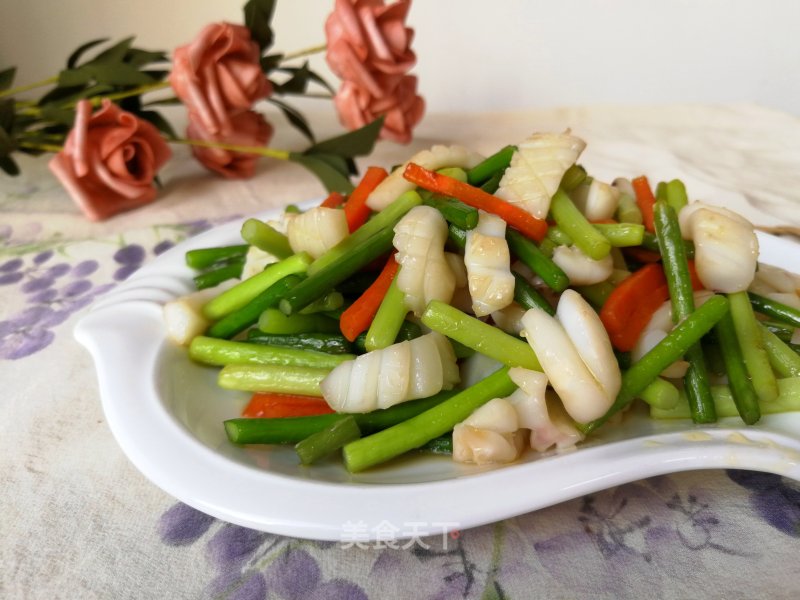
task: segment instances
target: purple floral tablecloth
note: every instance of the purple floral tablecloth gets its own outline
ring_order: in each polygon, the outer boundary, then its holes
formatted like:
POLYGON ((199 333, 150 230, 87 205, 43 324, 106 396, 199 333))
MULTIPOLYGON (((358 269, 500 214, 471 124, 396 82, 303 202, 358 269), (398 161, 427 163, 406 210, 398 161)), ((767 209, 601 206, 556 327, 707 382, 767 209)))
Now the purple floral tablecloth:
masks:
MULTIPOLYGON (((184 154, 167 169, 161 201, 97 226, 82 220, 40 160, 25 161, 21 179, 0 179, 0 478, 0 598, 225 598, 247 600, 270 598, 358 599, 375 598, 798 598, 800 591, 800 484, 775 475, 733 470, 687 472, 638 481, 487 526, 409 541, 364 542, 357 536, 337 542, 316 542, 272 535, 221 522, 171 498, 140 475, 119 450, 104 420, 90 356, 73 338, 71 329, 90 304, 164 251, 189 236, 241 215, 321 195, 316 183, 292 165, 265 165, 252 181, 222 182, 202 173, 184 154)), ((485 153, 539 129, 571 127, 590 143, 584 163, 601 177, 648 172, 655 178, 681 176, 691 190, 708 199, 712 193, 762 225, 800 225, 800 120, 753 106, 554 110, 511 114, 428 117, 412 147, 380 146, 372 160, 389 166, 435 141, 460 142, 485 153)))

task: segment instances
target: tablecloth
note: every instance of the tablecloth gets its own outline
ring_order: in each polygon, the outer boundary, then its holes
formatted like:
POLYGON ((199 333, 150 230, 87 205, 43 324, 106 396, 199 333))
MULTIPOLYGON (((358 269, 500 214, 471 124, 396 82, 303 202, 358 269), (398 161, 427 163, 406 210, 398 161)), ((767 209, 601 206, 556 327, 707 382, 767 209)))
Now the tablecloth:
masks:
MULTIPOLYGON (((73 339, 72 328, 89 305, 172 245, 214 225, 261 210, 320 196, 323 190, 311 176, 292 164, 264 162, 253 180, 225 181, 203 171, 180 149, 161 175, 165 185, 154 204, 96 225, 85 220, 48 173, 45 159, 22 160, 22 177, 0 179, 0 523, 0 598, 328 598, 797 598, 800 590, 800 484, 779 476, 737 470, 693 471, 637 481, 497 523, 407 543, 316 542, 268 534, 221 522, 171 498, 134 469, 116 445, 102 413, 90 355, 73 339)), ((373 156, 359 162, 390 166, 434 142, 463 143, 485 154, 537 131, 570 128, 590 144, 580 162, 599 178, 648 174, 652 181, 681 177, 692 195, 741 211, 760 226, 800 225, 800 119, 752 105, 718 106, 584 107, 491 114, 429 114, 410 146, 380 143, 373 156)), ((321 114, 315 119, 321 135, 338 130, 334 120, 321 114)), ((276 137, 275 145, 301 147, 289 134, 276 137)))

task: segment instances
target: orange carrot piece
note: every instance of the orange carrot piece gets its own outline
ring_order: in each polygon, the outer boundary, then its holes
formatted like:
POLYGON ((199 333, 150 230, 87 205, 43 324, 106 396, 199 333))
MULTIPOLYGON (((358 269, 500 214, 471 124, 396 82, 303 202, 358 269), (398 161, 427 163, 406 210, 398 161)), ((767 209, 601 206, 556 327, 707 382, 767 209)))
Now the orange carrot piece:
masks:
POLYGON ((648 180, 646 176, 640 176, 631 181, 636 197, 637 204, 642 214, 644 226, 648 232, 655 232, 654 219, 654 211, 655 199, 648 180))
POLYGON ((640 247, 628 247, 623 249, 623 253, 640 263, 653 263, 660 262, 662 258, 660 253, 640 247))
POLYGON ((643 267, 621 282, 608 297, 601 310, 599 316, 609 334, 610 339, 615 348, 621 351, 630 351, 652 315, 669 296, 666 279, 661 264, 652 263, 643 267))
POLYGON ((255 393, 242 413, 242 417, 267 418, 277 418, 307 416, 327 414, 335 412, 322 398, 292 394, 268 393, 255 393))
POLYGON ((480 189, 451 177, 428 170, 414 163, 409 163, 405 169, 403 175, 405 179, 424 189, 446 196, 455 198, 468 205, 494 214, 504 219, 507 224, 521 232, 524 236, 540 242, 547 232, 547 222, 531 215, 522 209, 480 189))
POLYGON ((357 229, 366 222, 371 212, 370 208, 366 204, 368 196, 388 175, 387 171, 382 168, 373 166, 368 168, 364 176, 356 188, 353 190, 344 206, 345 215, 348 223, 348 228, 351 233, 357 229))
POLYGON ((693 290, 696 291, 704 289, 704 287, 697 274, 694 260, 687 260, 689 272, 693 290))
POLYGON ((340 192, 333 191, 329 195, 320 205, 321 207, 330 208, 337 208, 345 203, 345 198, 340 192))
POLYGON ((392 252, 378 277, 361 296, 340 315, 340 329, 343 335, 351 342, 355 340, 357 336, 368 329, 374 318, 382 301, 398 271, 399 266, 392 252))

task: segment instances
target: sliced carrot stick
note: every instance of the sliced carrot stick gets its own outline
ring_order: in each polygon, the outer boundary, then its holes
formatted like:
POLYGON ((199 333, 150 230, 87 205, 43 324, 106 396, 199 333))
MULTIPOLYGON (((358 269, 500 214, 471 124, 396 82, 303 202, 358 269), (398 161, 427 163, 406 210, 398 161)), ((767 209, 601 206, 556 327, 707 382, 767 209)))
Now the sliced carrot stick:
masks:
POLYGON ((333 413, 334 411, 322 398, 292 394, 267 393, 255 393, 242 413, 242 417, 269 418, 275 418, 308 416, 333 413))
POLYGON ((693 290, 696 291, 704 289, 704 287, 697 274, 694 260, 689 259, 687 262, 693 290))
POLYGON ((344 209, 349 229, 351 233, 357 229, 366 222, 371 212, 366 202, 369 195, 388 175, 387 171, 382 168, 373 166, 368 168, 364 176, 358 185, 353 191, 344 205, 344 209))
POLYGON ((340 329, 343 335, 350 341, 354 341, 358 335, 368 329, 399 268, 393 253, 386 262, 381 272, 377 278, 362 295, 340 315, 340 329))
POLYGON ((480 189, 451 177, 428 170, 414 163, 409 163, 403 174, 405 179, 424 189, 447 196, 455 198, 468 205, 494 214, 504 219, 507 224, 521 232, 525 236, 538 241, 543 239, 547 231, 547 223, 543 220, 536 218, 522 209, 480 189))
POLYGON ((628 247, 623 249, 624 254, 643 264, 660 262, 662 258, 660 253, 640 247, 628 247))
POLYGON ((666 279, 660 264, 652 263, 643 267, 621 282, 608 297, 600 312, 600 318, 609 334, 610 339, 615 348, 622 351, 630 351, 654 312, 669 296, 666 279))
POLYGON ((321 207, 330 208, 336 208, 342 205, 345 201, 345 197, 339 192, 333 191, 329 195, 320 205, 321 207))
POLYGON ((643 222, 647 231, 651 232, 655 232, 654 221, 654 212, 655 198, 646 176, 640 176, 631 181, 636 197, 636 201, 643 217, 643 222))

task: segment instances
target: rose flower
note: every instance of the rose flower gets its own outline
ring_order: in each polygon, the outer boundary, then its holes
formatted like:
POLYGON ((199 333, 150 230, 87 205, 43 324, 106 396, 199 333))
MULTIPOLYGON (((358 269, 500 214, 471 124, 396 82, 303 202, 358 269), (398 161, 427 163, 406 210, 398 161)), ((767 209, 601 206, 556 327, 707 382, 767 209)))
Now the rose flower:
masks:
MULTIPOLYGON (((272 136, 273 129, 259 113, 252 111, 246 111, 234 115, 230 118, 231 132, 224 136, 217 136, 207 131, 202 120, 192 120, 187 128, 187 136, 191 139, 214 143, 236 146, 258 147, 266 145, 272 136)), ((193 145, 192 151, 196 159, 207 168, 228 178, 248 178, 253 176, 259 155, 250 153, 237 152, 216 147, 193 145)))
POLYGON ((326 21, 327 61, 332 71, 342 78, 343 82, 334 100, 341 122, 349 129, 360 127, 381 116, 386 117, 379 137, 407 144, 411 138, 411 130, 421 120, 424 110, 424 100, 416 94, 417 79, 406 74, 415 64, 416 58, 410 47, 414 32, 404 24, 410 5, 410 0, 402 0, 387 6, 380 0, 337 0, 334 11, 326 21))
POLYGON ((93 115, 91 101, 83 100, 77 104, 75 121, 62 150, 51 159, 49 167, 89 219, 97 221, 150 202, 156 197, 156 191, 153 184, 155 175, 171 156, 169 147, 153 125, 120 108, 109 100, 104 100, 101 109, 93 115))
POLYGON ((373 96, 380 96, 380 84, 375 79, 374 74, 403 75, 415 65, 416 57, 410 47, 414 32, 404 24, 410 5, 410 0, 403 0, 385 7, 382 0, 337 0, 334 11, 328 18, 325 25, 325 31, 328 44, 326 59, 332 71, 343 79, 355 82, 369 90, 373 96))
POLYGON ((188 108, 190 117, 201 121, 203 129, 209 134, 226 135, 231 132, 233 115, 250 109, 255 101, 269 96, 272 92, 271 84, 262 71, 259 60, 260 54, 258 44, 251 39, 250 31, 247 27, 225 23, 215 23, 205 27, 194 41, 175 50, 169 80, 177 96, 188 108))
POLYGON ((349 129, 355 129, 364 126, 382 115, 385 119, 380 135, 382 139, 387 139, 400 143, 408 143, 411 139, 411 131, 422 118, 425 106, 423 98, 416 94, 417 80, 415 76, 403 76, 391 91, 380 97, 374 97, 367 90, 352 82, 344 81, 333 100, 343 124, 349 129))

